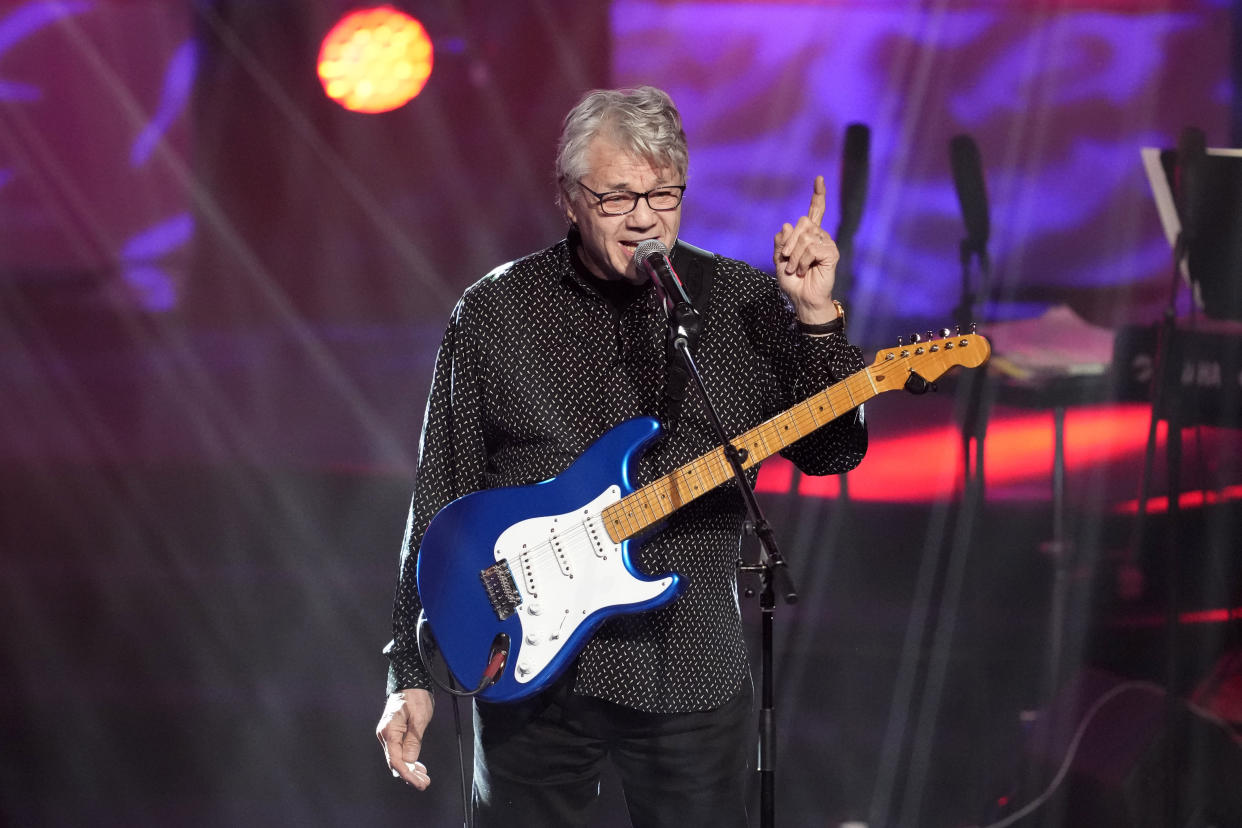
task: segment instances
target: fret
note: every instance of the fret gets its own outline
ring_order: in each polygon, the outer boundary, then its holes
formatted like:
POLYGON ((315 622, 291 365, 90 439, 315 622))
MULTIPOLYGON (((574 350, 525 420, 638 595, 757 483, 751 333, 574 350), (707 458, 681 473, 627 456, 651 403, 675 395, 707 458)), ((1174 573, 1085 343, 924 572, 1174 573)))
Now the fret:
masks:
POLYGON ((821 422, 817 416, 815 406, 811 404, 811 400, 807 399, 798 406, 799 414, 798 415, 800 426, 803 436, 817 430, 828 421, 821 422))
POLYGON ((637 497, 636 503, 643 512, 643 519, 646 524, 656 523, 665 516, 659 510, 653 503, 651 499, 651 494, 647 488, 643 488, 634 493, 637 497))
POLYGON ((822 425, 815 414, 815 409, 812 403, 813 397, 804 400, 798 405, 798 409, 803 412, 803 417, 809 417, 812 424, 812 428, 799 427, 803 434, 809 433, 822 425))
POLYGON ((704 487, 704 492, 713 488, 721 482, 716 469, 711 463, 712 457, 710 452, 693 461, 697 473, 704 487))
POLYGON ((664 477, 652 483, 650 487, 656 492, 661 505, 661 509, 665 515, 669 514, 677 508, 677 504, 673 503, 669 495, 667 477, 664 477))
POLYGON ((732 468, 725 455, 723 448, 719 448, 704 457, 711 459, 718 470, 719 471, 712 476, 718 479, 718 484, 723 482, 732 475, 732 468))
POLYGON ((641 526, 634 518, 634 515, 629 503, 628 497, 623 503, 623 508, 621 508, 619 516, 628 535, 634 534, 641 526))
POLYGON ((829 388, 819 395, 822 399, 822 403, 827 406, 830 416, 829 420, 835 420, 839 415, 832 401, 831 388, 829 388))
POLYGON ((605 521, 605 527, 610 539, 615 543, 619 543, 634 534, 626 529, 623 519, 625 511, 624 506, 626 497, 616 503, 604 509, 602 513, 605 521))
POLYGON ((797 433, 796 424, 789 412, 785 412, 772 419, 778 430, 778 435, 782 443, 783 447, 787 447, 797 440, 801 435, 797 433))
POLYGON ((690 463, 689 465, 700 494, 710 489, 708 484, 711 480, 710 474, 707 474, 708 470, 705 467, 702 458, 698 458, 690 463))
POLYGON ((755 428, 754 431, 756 437, 762 447, 758 456, 762 458, 772 455, 773 451, 768 444, 767 439, 763 432, 765 423, 755 428))
POLYGON ((766 422, 756 427, 756 433, 762 446, 762 452, 757 456, 762 459, 776 452, 780 447, 774 448, 773 443, 775 436, 772 431, 770 423, 766 422))
POLYGON ((849 382, 848 379, 846 381, 839 384, 845 392, 848 397, 850 404, 850 408, 854 407, 858 404, 854 400, 854 396, 849 387, 849 382))
POLYGON ((689 495, 681 499, 683 503, 687 503, 699 496, 695 491, 698 485, 695 481, 693 466, 688 465, 670 475, 672 481, 676 484, 679 492, 684 490, 689 495))

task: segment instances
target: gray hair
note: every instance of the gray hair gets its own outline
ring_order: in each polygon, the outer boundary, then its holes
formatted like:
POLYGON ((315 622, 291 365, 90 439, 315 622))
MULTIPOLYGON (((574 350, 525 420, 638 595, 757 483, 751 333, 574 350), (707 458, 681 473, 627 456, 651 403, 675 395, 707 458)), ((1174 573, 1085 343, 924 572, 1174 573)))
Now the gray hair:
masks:
POLYGON ((623 150, 648 161, 657 169, 672 167, 684 178, 688 168, 687 144, 679 113, 668 94, 650 85, 631 89, 595 90, 588 93, 566 116, 556 158, 556 172, 558 187, 557 203, 563 207, 566 195, 574 191, 574 183, 588 173, 586 155, 592 139, 602 135, 616 142, 623 150))

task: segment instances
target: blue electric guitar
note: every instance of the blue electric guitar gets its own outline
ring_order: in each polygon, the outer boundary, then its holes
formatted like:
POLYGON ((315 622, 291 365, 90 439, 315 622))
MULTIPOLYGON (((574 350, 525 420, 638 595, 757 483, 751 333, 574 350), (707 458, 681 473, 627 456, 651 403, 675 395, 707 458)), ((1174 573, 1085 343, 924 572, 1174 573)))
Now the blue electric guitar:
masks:
MULTIPOLYGON (((648 416, 625 422, 608 431, 560 476, 532 485, 479 491, 451 502, 433 518, 422 540, 417 567, 417 583, 426 619, 449 670, 464 688, 479 689, 479 697, 498 702, 519 700, 544 688, 574 659, 600 624, 612 616, 658 608, 673 602, 683 586, 678 574, 648 577, 636 570, 629 544, 682 506, 734 477, 721 447, 636 490, 632 484, 632 466, 644 448, 659 436, 660 425, 648 416)), ((967 334, 880 351, 874 363, 737 437, 732 444, 743 450, 747 469, 882 392, 904 388, 913 373, 930 382, 955 365, 977 367, 987 360, 991 346, 981 335, 967 334)))

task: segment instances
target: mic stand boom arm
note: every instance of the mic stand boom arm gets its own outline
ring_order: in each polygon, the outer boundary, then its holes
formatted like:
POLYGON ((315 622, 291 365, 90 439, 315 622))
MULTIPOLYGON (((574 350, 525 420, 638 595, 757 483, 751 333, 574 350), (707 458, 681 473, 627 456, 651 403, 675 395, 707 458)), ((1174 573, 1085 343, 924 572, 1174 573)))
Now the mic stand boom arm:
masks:
POLYGON ((760 828, 774 828, 775 766, 775 745, 773 667, 773 616, 778 592, 787 604, 797 603, 797 595, 784 560, 779 551, 773 531, 764 516, 742 466, 745 459, 745 449, 738 450, 726 435, 690 350, 690 332, 697 331, 700 324, 698 314, 688 302, 677 301, 674 305, 670 321, 675 327, 673 344, 698 388, 705 412, 732 468, 755 534, 761 543, 761 555, 758 564, 740 564, 740 572, 755 574, 760 577, 761 639, 761 705, 759 714, 757 770, 760 776, 760 828))
POLYGON ((956 322, 965 330, 975 318, 975 301, 981 296, 986 304, 990 286, 990 261, 987 250, 986 239, 978 239, 969 235, 960 241, 959 254, 961 265, 961 292, 959 304, 955 311, 956 322), (971 263, 976 257, 979 263, 980 279, 977 293, 971 286, 971 263))

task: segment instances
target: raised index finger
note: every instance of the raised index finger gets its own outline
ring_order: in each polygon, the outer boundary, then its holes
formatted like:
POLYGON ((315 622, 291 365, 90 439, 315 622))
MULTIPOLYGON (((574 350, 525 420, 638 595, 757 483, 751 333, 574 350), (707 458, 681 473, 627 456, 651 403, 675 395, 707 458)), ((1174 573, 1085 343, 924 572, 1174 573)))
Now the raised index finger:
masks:
POLYGON ((823 177, 824 176, 820 175, 815 177, 813 193, 808 212, 808 217, 815 226, 820 226, 826 210, 826 190, 823 177))

